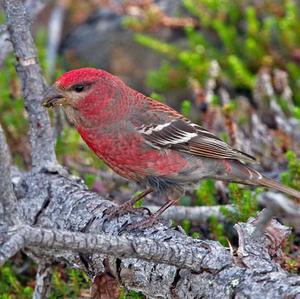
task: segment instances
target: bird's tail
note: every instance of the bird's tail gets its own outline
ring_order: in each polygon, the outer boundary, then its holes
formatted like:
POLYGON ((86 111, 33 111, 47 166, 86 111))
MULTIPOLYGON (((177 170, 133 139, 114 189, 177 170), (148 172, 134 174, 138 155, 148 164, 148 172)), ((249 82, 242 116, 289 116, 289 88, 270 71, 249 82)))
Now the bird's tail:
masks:
MULTIPOLYGON (((284 185, 278 182, 263 175, 253 168, 242 163, 238 161, 231 160, 230 163, 227 159, 227 161, 223 161, 225 171, 227 176, 226 180, 233 181, 240 183, 259 186, 262 186, 274 189, 292 196, 300 200, 300 192, 294 189, 284 185)), ((223 175, 220 179, 224 179, 223 175)))
POLYGON ((287 194, 292 196, 298 199, 300 199, 300 192, 294 189, 284 185, 274 180, 263 176, 262 178, 258 180, 258 183, 263 186, 270 188, 272 188, 287 194))
POLYGON ((254 185, 259 185, 270 188, 275 189, 281 192, 285 193, 298 199, 300 199, 300 192, 290 187, 284 185, 278 182, 263 175, 256 170, 251 167, 242 164, 236 165, 238 164, 234 164, 238 167, 234 169, 237 170, 241 171, 241 169, 244 176, 247 172, 248 178, 248 183, 254 185))

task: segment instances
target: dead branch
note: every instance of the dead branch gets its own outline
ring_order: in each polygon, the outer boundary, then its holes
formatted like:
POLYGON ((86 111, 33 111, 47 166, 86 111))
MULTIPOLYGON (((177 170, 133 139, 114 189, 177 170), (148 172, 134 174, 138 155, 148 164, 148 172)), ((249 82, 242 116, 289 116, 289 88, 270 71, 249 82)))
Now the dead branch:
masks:
POLYGON ((36 276, 36 283, 33 296, 32 298, 35 299, 45 299, 49 297, 49 295, 51 288, 51 273, 52 275, 51 267, 50 266, 44 263, 40 265, 39 264, 36 276))
POLYGON ((29 122, 30 128, 29 133, 32 150, 32 165, 35 167, 47 167, 47 165, 52 164, 56 159, 55 157, 53 136, 47 111, 41 106, 42 95, 45 90, 45 83, 41 75, 41 70, 37 58, 37 54, 34 45, 27 19, 25 8, 22 2, 18 0, 13 1, 3 0, 2 3, 6 14, 8 31, 13 45, 16 57, 18 63, 17 67, 17 71, 22 81, 23 91, 26 107, 29 117, 29 122))
MULTIPOLYGON (((10 36, 8 30, 7 31, 7 26, 3 25, 0 30, 0 69, 3 65, 4 61, 8 55, 13 49, 13 47, 10 40, 10 36)), ((49 1, 50 0, 26 0, 24 3, 25 8, 27 13, 31 20, 34 20, 39 13, 45 6, 49 1)))
POLYGON ((67 7, 68 7, 70 1, 66 0, 61 0, 56 2, 56 4, 51 13, 48 29, 48 37, 47 56, 46 61, 47 59, 47 65, 49 74, 52 75, 55 69, 56 62, 58 51, 59 45, 60 45, 63 26, 64 19, 67 7))
POLYGON ((300 225, 300 209, 299 205, 292 201, 286 198, 286 196, 280 193, 270 192, 264 192, 258 196, 258 202, 269 209, 272 214, 273 218, 275 216, 283 220, 284 220, 291 225, 292 225, 297 229, 299 229, 300 225))
MULTIPOLYGON (((225 208, 234 211, 233 205, 225 205, 223 206, 194 206, 190 207, 180 206, 173 206, 166 210, 160 217, 164 220, 173 220, 179 222, 187 219, 197 224, 207 224, 209 218, 213 216, 217 218, 221 222, 225 220, 224 216, 221 211, 221 208, 225 208)), ((160 208, 157 206, 147 206, 145 207, 150 210, 151 214, 160 208)))
POLYGON ((122 258, 137 258, 152 262, 164 263, 170 265, 191 270, 197 272, 208 266, 206 262, 212 263, 216 256, 210 252, 208 243, 186 237, 190 246, 183 246, 182 242, 165 241, 161 241, 149 238, 132 236, 134 234, 126 234, 122 236, 114 236, 109 234, 101 233, 94 234, 88 233, 71 232, 63 230, 46 229, 28 226, 24 225, 14 227, 9 230, 8 235, 13 235, 8 241, 4 243, 0 252, 0 265, 2 265, 12 256, 16 253, 16 248, 22 246, 21 250, 26 247, 34 247, 52 249, 57 249, 75 251, 83 253, 91 253, 96 252, 107 255, 122 258))
POLYGON ((255 226, 252 222, 238 225, 243 228, 241 245, 243 255, 233 258, 228 250, 215 241, 207 241, 195 240, 160 223, 143 231, 121 232, 126 224, 144 219, 145 215, 137 212, 113 219, 109 221, 106 216, 107 209, 112 206, 111 202, 104 200, 95 193, 88 191, 83 183, 77 179, 55 173, 30 173, 16 179, 15 192, 21 196, 18 200, 27 225, 5 236, 6 243, 10 241, 7 237, 16 238, 17 245, 11 248, 25 248, 31 255, 53 262, 62 262, 85 271, 92 278, 106 271, 104 265, 106 260, 111 271, 124 287, 140 291, 152 298, 164 297, 169 298, 185 298, 201 296, 205 298, 229 298, 237 294, 242 295, 247 294, 251 297, 264 293, 266 298, 300 295, 300 277, 291 275, 280 268, 268 253, 268 239, 263 235, 258 238, 254 237, 255 226), (105 239, 110 243, 100 243, 105 239), (244 261, 248 267, 243 266, 244 261))

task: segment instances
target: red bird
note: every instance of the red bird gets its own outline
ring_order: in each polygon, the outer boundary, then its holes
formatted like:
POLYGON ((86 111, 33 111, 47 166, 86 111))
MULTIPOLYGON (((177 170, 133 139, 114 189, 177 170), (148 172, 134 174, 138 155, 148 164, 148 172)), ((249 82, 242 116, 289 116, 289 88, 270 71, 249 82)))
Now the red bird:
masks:
POLYGON ((247 154, 235 149, 201 126, 193 123, 182 115, 168 106, 152 99, 132 89, 123 83, 119 78, 99 69, 89 68, 83 68, 70 71, 58 78, 53 86, 45 94, 44 106, 49 107, 59 106, 63 107, 70 121, 74 124, 81 136, 96 155, 121 176, 139 183, 147 190, 139 197, 131 199, 130 204, 149 193, 155 191, 166 193, 170 201, 152 216, 152 220, 176 201, 186 190, 195 188, 201 179, 210 178, 252 185, 261 185, 279 190, 300 199, 300 192, 294 190, 264 176, 246 164, 255 162, 254 158, 247 154))

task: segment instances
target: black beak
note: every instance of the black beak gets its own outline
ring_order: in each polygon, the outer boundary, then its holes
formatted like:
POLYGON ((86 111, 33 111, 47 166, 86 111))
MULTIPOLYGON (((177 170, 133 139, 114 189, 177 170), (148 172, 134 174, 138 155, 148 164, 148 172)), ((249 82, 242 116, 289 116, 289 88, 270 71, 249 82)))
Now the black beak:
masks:
POLYGON ((43 106, 48 108, 57 106, 63 103, 64 99, 64 98, 63 94, 59 91, 55 85, 49 87, 44 94, 44 100, 42 104, 43 106))

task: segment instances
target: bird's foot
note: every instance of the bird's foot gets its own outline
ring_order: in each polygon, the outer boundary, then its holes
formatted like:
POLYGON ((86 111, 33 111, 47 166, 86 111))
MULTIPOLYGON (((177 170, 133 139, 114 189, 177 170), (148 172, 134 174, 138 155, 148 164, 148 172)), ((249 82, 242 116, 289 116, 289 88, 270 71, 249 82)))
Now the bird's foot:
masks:
POLYGON ((178 201, 176 200, 171 200, 164 205, 158 210, 154 213, 150 215, 147 219, 134 223, 130 223, 123 225, 123 226, 119 232, 119 235, 126 231, 129 232, 135 230, 140 230, 151 227, 152 226, 158 222, 158 219, 161 214, 168 208, 173 205, 178 201))
POLYGON ((132 213, 140 213, 146 211, 147 211, 150 216, 150 212, 151 213, 149 209, 145 207, 137 208, 132 207, 134 206, 125 205, 126 203, 123 205, 115 207, 111 207, 107 209, 105 213, 108 220, 112 220, 113 218, 120 217, 127 214, 132 213))
POLYGON ((119 217, 126 214, 134 212, 138 212, 147 210, 150 215, 150 211, 146 208, 135 208, 133 207, 136 202, 145 197, 145 196, 153 191, 152 189, 148 189, 127 201, 123 204, 117 207, 112 207, 107 209, 106 212, 106 213, 108 220, 110 220, 116 217, 119 217))
POLYGON ((133 223, 125 223, 119 231, 119 235, 120 235, 125 232, 131 232, 137 230, 142 230, 151 227, 155 224, 158 223, 157 217, 158 219, 158 217, 155 212, 154 214, 151 214, 147 219, 133 223))

